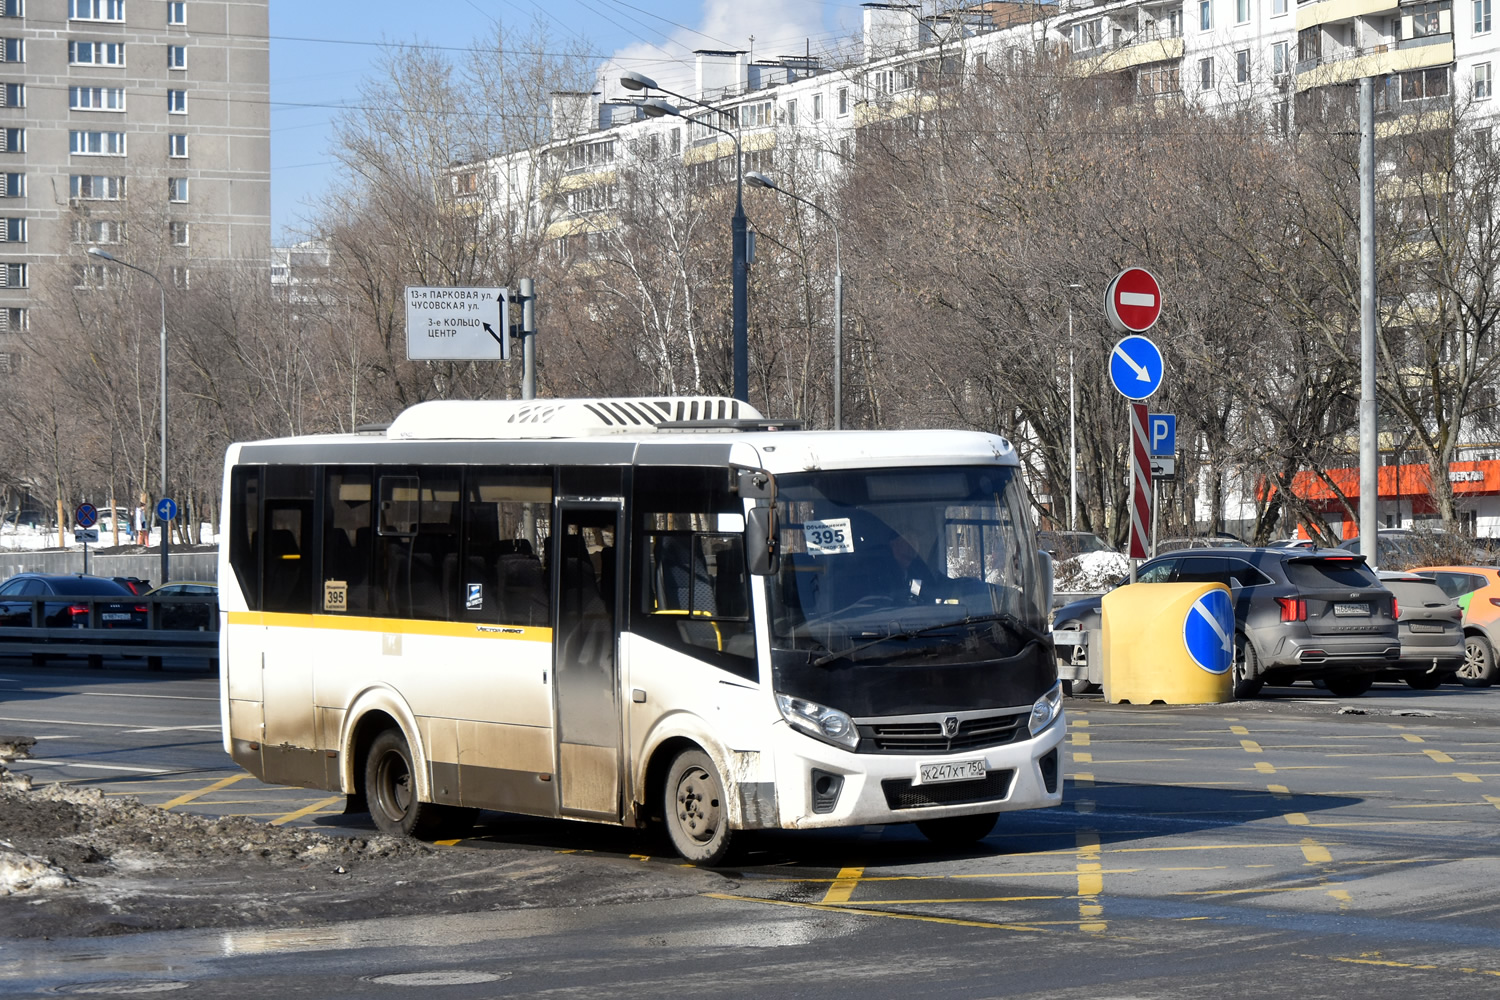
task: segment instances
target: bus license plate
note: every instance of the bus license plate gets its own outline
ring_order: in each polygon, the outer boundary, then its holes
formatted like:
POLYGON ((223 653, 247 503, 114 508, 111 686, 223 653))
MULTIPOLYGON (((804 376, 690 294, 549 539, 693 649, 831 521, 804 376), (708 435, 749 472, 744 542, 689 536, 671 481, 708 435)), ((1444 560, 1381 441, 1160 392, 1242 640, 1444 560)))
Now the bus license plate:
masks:
POLYGON ((1336 603, 1334 607, 1334 614, 1337 616, 1369 616, 1370 612, 1370 604, 1362 602, 1360 603, 1336 603))
POLYGON ((967 760, 927 763, 920 764, 914 785, 922 785, 977 780, 986 777, 986 759, 981 758, 967 760))

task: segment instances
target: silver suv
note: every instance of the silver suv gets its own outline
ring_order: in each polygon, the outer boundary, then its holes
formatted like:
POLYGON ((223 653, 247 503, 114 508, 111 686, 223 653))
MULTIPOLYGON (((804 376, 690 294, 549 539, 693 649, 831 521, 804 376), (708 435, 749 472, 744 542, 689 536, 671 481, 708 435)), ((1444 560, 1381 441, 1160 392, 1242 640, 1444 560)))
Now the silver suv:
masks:
MULTIPOLYGON (((1238 698, 1254 697, 1264 685, 1319 680, 1336 696, 1351 697, 1366 693, 1378 672, 1396 666, 1401 654, 1394 596, 1367 566, 1362 555, 1341 550, 1312 550, 1279 548, 1199 549, 1176 551, 1148 561, 1137 570, 1140 583, 1189 582, 1222 583, 1230 588, 1236 623, 1233 691, 1238 698)), ((1100 595, 1060 607, 1054 615, 1054 631, 1100 628, 1100 595)))

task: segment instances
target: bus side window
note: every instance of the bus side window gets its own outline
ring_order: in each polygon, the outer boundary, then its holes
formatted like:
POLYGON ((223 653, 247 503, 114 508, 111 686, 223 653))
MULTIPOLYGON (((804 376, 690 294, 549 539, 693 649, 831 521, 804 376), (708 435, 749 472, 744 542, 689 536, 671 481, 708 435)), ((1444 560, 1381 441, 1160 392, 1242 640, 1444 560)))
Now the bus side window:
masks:
POLYGON ((249 610, 260 611, 260 566, 257 556, 257 545, 260 535, 261 469, 251 466, 236 466, 231 473, 231 491, 230 526, 228 538, 230 562, 249 610))
POLYGON ((275 466, 265 469, 262 516, 261 567, 262 611, 308 614, 313 611, 312 591, 315 551, 313 547, 313 468, 303 466, 275 466))
POLYGON ((373 505, 371 472, 366 469, 330 469, 326 478, 321 610, 325 612, 344 612, 363 615, 371 611, 370 572, 373 505))
POLYGON ((551 624, 550 582, 539 554, 546 549, 547 530, 546 521, 552 503, 551 471, 502 472, 497 470, 471 470, 466 478, 463 524, 465 548, 460 583, 463 593, 460 620, 497 624, 547 626, 551 624))

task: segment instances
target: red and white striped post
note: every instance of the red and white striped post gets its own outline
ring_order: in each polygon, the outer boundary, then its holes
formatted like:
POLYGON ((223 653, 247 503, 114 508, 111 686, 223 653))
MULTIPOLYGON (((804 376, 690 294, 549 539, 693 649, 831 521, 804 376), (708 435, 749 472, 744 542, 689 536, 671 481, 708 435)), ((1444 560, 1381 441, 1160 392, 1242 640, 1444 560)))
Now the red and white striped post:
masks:
POLYGON ((1147 558, 1150 544, 1151 506, 1151 469, 1147 433, 1148 415, 1145 403, 1131 403, 1130 407, 1131 419, 1131 517, 1128 554, 1131 559, 1131 581, 1135 583, 1136 567, 1134 560, 1147 558))

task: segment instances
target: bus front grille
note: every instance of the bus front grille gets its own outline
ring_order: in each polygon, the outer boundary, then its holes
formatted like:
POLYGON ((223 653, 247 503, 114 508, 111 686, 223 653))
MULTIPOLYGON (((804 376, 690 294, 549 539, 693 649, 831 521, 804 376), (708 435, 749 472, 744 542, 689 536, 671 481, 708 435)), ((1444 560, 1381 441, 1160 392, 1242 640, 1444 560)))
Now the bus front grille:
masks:
POLYGON ((916 722, 875 722, 859 725, 861 752, 900 754, 941 754, 1002 745, 1029 737, 1025 713, 1004 714, 960 720, 956 734, 950 737, 944 734, 944 722, 940 719, 916 722))
POLYGON ((914 785, 910 779, 902 778, 886 779, 882 781, 882 789, 889 807, 896 810, 975 803, 1005 799, 1009 792, 1015 771, 1006 769, 989 772, 985 778, 973 781, 923 785, 914 785))

